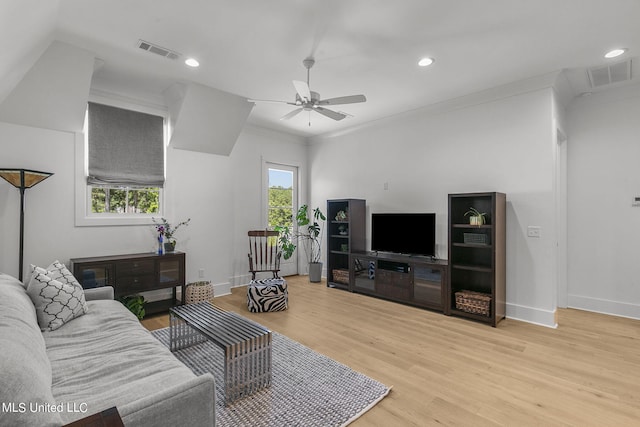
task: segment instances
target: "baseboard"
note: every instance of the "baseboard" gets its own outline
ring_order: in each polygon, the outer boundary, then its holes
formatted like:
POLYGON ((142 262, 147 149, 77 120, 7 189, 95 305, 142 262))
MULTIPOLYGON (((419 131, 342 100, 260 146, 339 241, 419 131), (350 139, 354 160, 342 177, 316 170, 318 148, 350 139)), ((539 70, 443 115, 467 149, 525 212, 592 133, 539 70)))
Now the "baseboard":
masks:
POLYGON ((569 294, 568 297, 568 307, 605 314, 640 320, 640 305, 589 297, 569 294))
POLYGON ((232 286, 230 282, 227 282, 223 283, 213 284, 214 294, 214 298, 220 296, 228 295, 231 294, 231 290, 232 286))
POLYGON ((543 310, 538 308, 508 303, 506 305, 506 317, 508 318, 551 328, 557 328, 556 314, 556 310, 543 310))

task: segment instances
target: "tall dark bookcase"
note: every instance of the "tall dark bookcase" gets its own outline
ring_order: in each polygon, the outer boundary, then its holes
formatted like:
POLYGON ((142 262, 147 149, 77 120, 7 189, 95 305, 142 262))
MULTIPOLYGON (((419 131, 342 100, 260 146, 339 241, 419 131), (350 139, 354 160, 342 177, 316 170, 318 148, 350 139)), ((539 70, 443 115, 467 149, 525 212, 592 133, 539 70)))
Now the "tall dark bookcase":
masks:
POLYGON ((362 252, 365 248, 365 232, 366 202, 362 199, 336 199, 327 201, 327 249, 326 253, 327 261, 327 286, 350 290, 349 276, 350 257, 353 252, 362 252))
MULTIPOLYGON (((448 204, 449 218, 448 261, 449 266, 447 302, 449 314, 487 323, 495 327, 505 316, 506 306, 505 302, 506 298, 506 195, 501 192, 449 194, 448 204), (480 300, 489 301, 488 312, 477 312, 472 304, 456 304, 456 294, 465 291, 475 292, 480 300), (465 215, 472 208, 486 214, 484 224, 478 225, 470 223, 469 215, 465 215)), ((464 294, 458 294, 459 299, 464 294)))

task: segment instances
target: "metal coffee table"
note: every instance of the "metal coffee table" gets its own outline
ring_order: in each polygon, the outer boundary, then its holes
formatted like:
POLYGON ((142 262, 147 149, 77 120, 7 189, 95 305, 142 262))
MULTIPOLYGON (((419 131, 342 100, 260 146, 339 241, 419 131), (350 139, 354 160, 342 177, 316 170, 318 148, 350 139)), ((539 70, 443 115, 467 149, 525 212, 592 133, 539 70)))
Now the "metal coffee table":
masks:
POLYGON ((178 306, 170 309, 170 350, 175 351, 208 340, 224 350, 224 367, 225 405, 253 393, 271 384, 272 361, 272 332, 266 328, 235 313, 222 310, 205 301, 200 303, 178 306))

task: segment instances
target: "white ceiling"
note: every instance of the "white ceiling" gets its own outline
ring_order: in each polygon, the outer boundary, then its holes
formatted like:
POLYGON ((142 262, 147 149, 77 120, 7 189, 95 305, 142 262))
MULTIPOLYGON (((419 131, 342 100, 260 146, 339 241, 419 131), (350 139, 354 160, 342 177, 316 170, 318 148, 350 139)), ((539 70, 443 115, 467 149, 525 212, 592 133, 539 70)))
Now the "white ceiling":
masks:
POLYGON ((295 107, 277 104, 257 104, 248 118, 251 123, 305 136, 336 131, 479 91, 560 70, 566 70, 575 94, 588 90, 585 68, 607 63, 602 54, 614 47, 629 47, 626 59, 640 53, 640 0, 628 0, 272 0, 4 0, 0 6, 0 77, 7 80, 25 64, 27 56, 46 40, 57 39, 90 50, 105 63, 94 75, 94 84, 114 88, 132 96, 161 96, 162 91, 177 81, 191 81, 249 98, 294 101, 295 91, 290 81, 307 79, 302 60, 309 55, 317 60, 311 71, 310 87, 324 98, 365 93, 368 102, 334 107, 354 116, 337 122, 312 112, 310 126, 307 112, 285 122, 278 119, 295 107), (136 48, 139 38, 198 59, 201 65, 197 70, 136 48), (415 64, 423 55, 436 58, 433 66, 422 69, 415 64))

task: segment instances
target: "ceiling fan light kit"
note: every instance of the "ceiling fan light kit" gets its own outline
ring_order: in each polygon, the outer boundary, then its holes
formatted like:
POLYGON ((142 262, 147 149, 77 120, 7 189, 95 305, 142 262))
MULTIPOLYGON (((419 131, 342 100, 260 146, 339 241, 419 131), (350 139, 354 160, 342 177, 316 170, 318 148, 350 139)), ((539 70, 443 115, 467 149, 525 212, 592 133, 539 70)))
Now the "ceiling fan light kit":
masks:
MULTIPOLYGON (((283 103, 300 107, 283 116, 280 120, 288 120, 303 111, 314 111, 327 117, 337 121, 344 119, 346 117, 352 117, 352 115, 341 112, 338 112, 322 107, 324 105, 339 105, 365 102, 367 98, 363 95, 353 95, 330 98, 323 100, 318 92, 310 90, 309 80, 310 70, 316 62, 313 58, 309 57, 303 60, 303 64, 307 71, 307 81, 293 80, 293 85, 296 91, 295 102, 266 100, 249 99, 248 102, 260 102, 283 103)), ((309 121, 309 127, 312 122, 309 121)))

